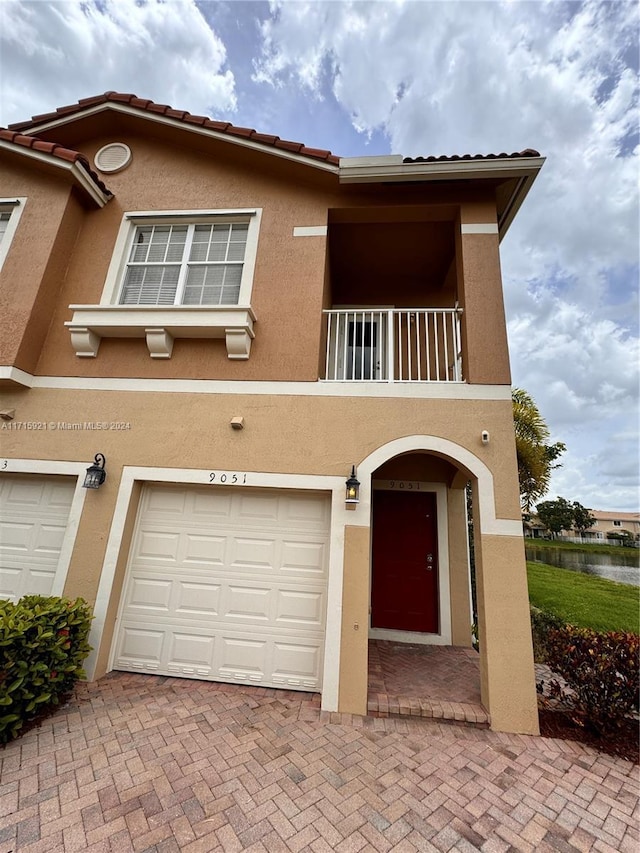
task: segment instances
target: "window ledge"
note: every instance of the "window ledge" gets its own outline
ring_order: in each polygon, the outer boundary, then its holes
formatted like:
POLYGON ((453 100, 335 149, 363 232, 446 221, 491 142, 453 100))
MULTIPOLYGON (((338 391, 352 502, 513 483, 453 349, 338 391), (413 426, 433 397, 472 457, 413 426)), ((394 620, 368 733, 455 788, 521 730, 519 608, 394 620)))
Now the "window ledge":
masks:
POLYGON ((70 305, 74 318, 64 323, 70 329, 72 345, 78 357, 96 357, 102 337, 121 338, 145 338, 151 358, 171 358, 174 338, 225 339, 228 357, 234 360, 245 360, 249 358, 251 342, 255 335, 253 328, 256 317, 250 306, 139 306, 107 305, 70 305))

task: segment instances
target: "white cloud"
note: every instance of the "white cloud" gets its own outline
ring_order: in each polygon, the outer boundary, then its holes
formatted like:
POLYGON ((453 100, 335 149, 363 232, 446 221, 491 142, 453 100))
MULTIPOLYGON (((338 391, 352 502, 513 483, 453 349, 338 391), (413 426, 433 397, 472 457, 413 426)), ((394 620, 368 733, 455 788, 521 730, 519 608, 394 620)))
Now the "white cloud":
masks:
POLYGON ((633 477, 624 477, 610 465, 612 436, 637 432, 638 294, 638 109, 638 5, 634 2, 540 0, 536 2, 412 2, 328 2, 242 3, 117 0, 22 2, 0 0, 1 59, 0 118, 7 124, 109 89, 128 91, 193 112, 228 118, 237 106, 250 126, 267 117, 268 130, 348 155, 380 152, 385 136, 392 151, 408 155, 502 152, 537 147, 548 159, 501 249, 514 381, 533 394, 557 439, 568 443, 565 465, 553 476, 564 496, 598 508, 637 509, 637 441, 619 438, 614 444, 633 477))
POLYGON ((170 3, 130 0, 90 0, 86 2, 20 2, 5 0, 0 5, 0 45, 3 65, 0 87, 0 110, 2 124, 28 119, 32 115, 109 90, 129 92, 196 113, 222 114, 234 111, 236 104, 233 73, 226 67, 225 46, 210 28, 193 2, 170 3))
MULTIPOLYGON (((637 55, 638 6, 630 2, 341 3, 275 3, 272 18, 263 25, 264 54, 257 66, 261 80, 301 85, 314 97, 335 97, 354 126, 365 135, 383 129, 394 152, 410 155, 509 152, 530 147, 540 150, 548 160, 503 246, 502 255, 514 380, 533 394, 557 439, 573 445, 569 461, 557 474, 568 497, 587 499, 590 490, 613 506, 638 507, 638 490, 626 484, 613 485, 607 466, 594 466, 584 480, 579 467, 591 454, 605 459, 609 429, 637 423, 638 373, 637 305, 638 265, 638 151, 630 150, 629 139, 638 130, 638 76, 631 59, 637 55)), ((625 444, 629 470, 636 470, 637 444, 625 444)))

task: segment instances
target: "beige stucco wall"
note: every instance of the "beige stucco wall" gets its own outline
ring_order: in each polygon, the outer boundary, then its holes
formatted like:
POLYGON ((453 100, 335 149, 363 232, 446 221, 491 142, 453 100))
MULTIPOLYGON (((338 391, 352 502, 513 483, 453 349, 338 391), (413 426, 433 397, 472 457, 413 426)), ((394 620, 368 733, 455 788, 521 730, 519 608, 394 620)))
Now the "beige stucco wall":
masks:
POLYGON ((367 592, 369 587, 370 546, 370 527, 344 526, 344 565, 340 667, 339 698, 339 710, 346 713, 366 714, 368 668, 367 670, 368 647, 369 600, 367 592))
MULTIPOLYGON (((539 734, 536 691, 523 537, 485 535, 475 537, 476 584, 478 607, 478 625, 480 646, 481 684, 482 703, 490 710, 492 729, 530 734, 539 734)), ((477 489, 474 487, 474 525, 478 531, 482 525, 477 489)))
POLYGON ((221 468, 257 471, 341 475, 380 446, 405 435, 438 435, 470 450, 489 467, 495 477, 496 511, 501 518, 520 519, 517 483, 514 479, 515 449, 510 401, 446 400, 403 398, 366 398, 276 395, 165 393, 134 391, 108 391, 35 388, 3 394, 3 407, 15 408, 15 422, 62 423, 128 423, 130 428, 118 430, 82 430, 46 429, 27 431, 0 426, 3 455, 9 457, 91 461, 98 450, 108 457, 110 470, 116 472, 124 465, 190 468, 221 468), (236 414, 245 417, 245 430, 232 431, 229 422, 236 414), (489 445, 482 445, 480 432, 485 428, 492 434, 489 445))
POLYGON ((19 223, 0 273, 0 365, 13 366, 28 372, 35 371, 43 342, 48 330, 54 308, 78 232, 84 211, 65 177, 27 169, 21 161, 7 156, 0 158, 0 195, 4 198, 25 198, 19 223))
POLYGON ((456 256, 460 304, 463 310, 461 331, 464 374, 465 381, 474 384, 511 384, 505 316, 501 283, 501 276, 497 234, 464 234, 458 233, 456 237, 456 256))

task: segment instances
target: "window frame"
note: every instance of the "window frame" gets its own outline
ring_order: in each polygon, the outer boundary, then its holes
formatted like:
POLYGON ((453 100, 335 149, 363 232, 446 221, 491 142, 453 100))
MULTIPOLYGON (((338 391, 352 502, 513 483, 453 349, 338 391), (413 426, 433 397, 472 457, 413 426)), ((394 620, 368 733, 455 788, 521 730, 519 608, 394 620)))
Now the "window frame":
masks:
MULTIPOLYGON (((117 305, 124 310, 146 306, 120 303, 130 254, 137 228, 146 225, 186 225, 240 223, 248 225, 248 229, 238 301, 236 304, 222 307, 250 307, 254 276, 262 209, 258 208, 237 209, 178 210, 154 211, 133 211, 125 212, 119 229, 99 305, 117 305)), ((186 307, 183 303, 163 306, 167 310, 177 309, 186 307)), ((182 264, 188 264, 188 258, 184 258, 182 264)), ((212 306, 202 305, 203 309, 212 306)))
POLYGON ((7 227, 0 241, 0 271, 8 254, 18 226, 19 221, 27 201, 27 197, 15 197, 0 198, 0 213, 9 213, 9 219, 7 223, 7 227))

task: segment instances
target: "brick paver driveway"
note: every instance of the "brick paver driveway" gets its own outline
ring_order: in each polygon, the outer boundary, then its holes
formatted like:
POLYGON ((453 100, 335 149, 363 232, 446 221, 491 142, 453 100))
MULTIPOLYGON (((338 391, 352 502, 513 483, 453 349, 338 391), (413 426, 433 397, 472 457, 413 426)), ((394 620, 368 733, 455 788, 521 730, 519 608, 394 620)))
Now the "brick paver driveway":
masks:
POLYGON ((638 771, 633 765, 569 743, 434 723, 418 719, 379 719, 320 714, 317 696, 156 677, 113 673, 94 685, 81 685, 69 706, 0 752, 0 853, 74 851, 201 853, 208 851, 389 851, 638 851, 638 771))

